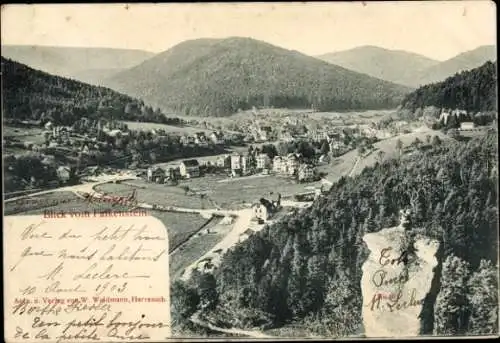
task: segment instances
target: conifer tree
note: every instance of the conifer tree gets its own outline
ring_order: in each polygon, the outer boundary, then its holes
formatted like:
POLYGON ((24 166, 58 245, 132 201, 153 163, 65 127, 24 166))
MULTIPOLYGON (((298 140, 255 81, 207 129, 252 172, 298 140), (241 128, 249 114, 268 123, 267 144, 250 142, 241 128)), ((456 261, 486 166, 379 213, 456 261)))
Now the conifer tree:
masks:
POLYGON ((490 261, 482 260, 477 271, 473 273, 468 282, 468 288, 467 297, 471 307, 471 313, 468 331, 469 334, 494 334, 498 333, 498 270, 490 261))
POLYGON ((459 335, 464 333, 467 328, 467 324, 469 312, 469 308, 467 302, 467 281, 470 273, 469 268, 469 264, 465 261, 453 255, 449 255, 446 259, 443 264, 441 279, 441 287, 435 303, 434 312, 434 322, 435 320, 434 331, 434 335, 459 335))

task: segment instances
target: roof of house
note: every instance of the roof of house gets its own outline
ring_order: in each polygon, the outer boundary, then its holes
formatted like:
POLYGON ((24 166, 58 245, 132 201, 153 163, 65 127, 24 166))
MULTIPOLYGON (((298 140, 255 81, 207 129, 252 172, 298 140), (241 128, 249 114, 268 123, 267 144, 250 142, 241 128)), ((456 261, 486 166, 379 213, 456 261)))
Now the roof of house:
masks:
POLYGON ((199 166, 199 162, 195 159, 192 159, 188 160, 183 160, 182 163, 186 166, 190 167, 199 166))
POLYGON ((152 172, 153 173, 165 173, 165 170, 159 167, 155 168, 152 172))
POLYGON ((251 229, 249 228, 242 233, 245 234, 250 235, 254 233, 255 232, 251 229))

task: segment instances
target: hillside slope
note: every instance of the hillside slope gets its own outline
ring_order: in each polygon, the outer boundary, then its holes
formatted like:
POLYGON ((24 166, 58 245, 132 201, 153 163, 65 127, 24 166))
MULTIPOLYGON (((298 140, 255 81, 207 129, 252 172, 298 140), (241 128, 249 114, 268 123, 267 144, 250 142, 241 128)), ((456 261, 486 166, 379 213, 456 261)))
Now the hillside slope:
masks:
POLYGON ((348 50, 337 52, 324 54, 316 57, 322 60, 357 72, 362 73, 384 80, 413 87, 420 74, 426 69, 439 63, 440 62, 421 55, 401 50, 391 50, 373 46, 362 46, 348 50))
POLYGON ((183 42, 137 66, 110 78, 105 84, 109 87, 133 96, 139 97, 150 103, 169 110, 190 114, 209 116, 228 115, 240 109, 244 110, 257 106, 266 106, 297 108, 308 108, 312 106, 320 110, 336 110, 382 108, 392 108, 410 89, 341 68, 295 51, 291 51, 249 38, 234 37, 225 39, 205 39, 183 42))
POLYGON ((481 46, 473 50, 462 53, 454 57, 426 69, 419 77, 415 86, 418 86, 441 81, 459 72, 479 67, 488 61, 496 61, 497 57, 496 46, 490 45, 486 46, 481 46))
POLYGON ((103 77, 109 77, 114 73, 134 66, 153 56, 154 53, 140 50, 126 49, 98 48, 37 46, 2 45, 2 56, 55 75, 73 78, 80 81, 98 85, 103 79, 103 77), (96 74, 96 70, 101 71, 96 74))
POLYGON ((369 255, 363 241, 365 234, 397 225, 401 208, 411 210, 407 230, 439 241, 441 250, 436 257, 441 268, 434 271, 442 281, 435 289, 440 293, 437 297, 425 299, 422 315, 422 334, 480 333, 483 326, 491 334, 498 332, 498 318, 489 314, 498 314, 498 302, 494 297, 498 288, 498 273, 495 265, 498 258, 497 235, 497 191, 498 173, 495 166, 497 159, 497 133, 466 142, 451 140, 447 142, 436 141, 425 149, 421 147, 412 154, 367 168, 358 177, 344 178, 334 184, 326 196, 315 201, 310 208, 285 218, 255 234, 225 254, 221 265, 212 275, 202 274, 187 284, 176 283, 173 290, 173 318, 182 323, 182 318, 197 310, 197 300, 206 305, 206 315, 220 320, 219 326, 226 325, 246 329, 263 325, 270 327, 290 324, 294 328, 301 328, 313 335, 340 337, 363 332, 361 313, 363 306, 361 292, 362 265, 369 255), (477 284, 477 277, 487 270, 497 277, 477 284), (462 276, 449 284, 458 266, 462 266, 462 276))
POLYGON ((50 120, 58 124, 71 125, 80 117, 111 119, 166 122, 167 118, 160 111, 154 111, 139 100, 106 88, 95 86, 49 74, 2 57, 1 61, 2 81, 2 111, 4 118, 20 120, 30 119, 46 121, 50 120))
POLYGON ((427 106, 433 106, 440 108, 462 109, 469 112, 486 111, 492 111, 497 110, 497 67, 496 63, 488 62, 477 68, 459 73, 444 80, 444 81, 423 86, 406 96, 402 102, 402 107, 413 111, 427 106))

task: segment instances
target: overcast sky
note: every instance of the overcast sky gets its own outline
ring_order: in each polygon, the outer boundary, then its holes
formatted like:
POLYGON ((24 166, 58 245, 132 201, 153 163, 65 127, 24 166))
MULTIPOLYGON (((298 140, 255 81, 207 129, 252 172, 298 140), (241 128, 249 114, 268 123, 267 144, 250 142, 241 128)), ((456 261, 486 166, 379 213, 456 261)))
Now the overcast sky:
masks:
POLYGON ((89 5, 68 4, 64 5, 2 5, 1 30, 2 44, 129 48, 160 52, 186 40, 204 37, 220 38, 232 36, 244 36, 262 40, 289 49, 293 49, 311 55, 343 50, 364 45, 373 45, 391 49, 399 49, 419 53, 432 58, 443 60, 481 45, 496 44, 496 11, 493 1, 469 1, 387 2, 345 3, 305 3, 201 4, 132 4, 128 6, 119 4, 89 5))

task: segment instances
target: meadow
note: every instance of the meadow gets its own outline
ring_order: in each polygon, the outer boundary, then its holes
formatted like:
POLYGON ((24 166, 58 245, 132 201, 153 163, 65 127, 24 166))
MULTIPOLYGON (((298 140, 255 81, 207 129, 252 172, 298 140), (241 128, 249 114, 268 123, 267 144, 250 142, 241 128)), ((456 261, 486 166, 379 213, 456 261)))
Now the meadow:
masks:
POLYGON ((44 138, 42 132, 43 134, 44 129, 37 127, 24 127, 12 126, 6 125, 3 129, 3 138, 9 138, 18 139, 24 142, 25 141, 34 142, 32 143, 40 144, 44 142, 44 138))
POLYGON ((156 204, 164 206, 173 206, 197 209, 209 208, 213 207, 208 201, 207 199, 202 199, 199 195, 188 193, 180 186, 171 186, 164 184, 151 183, 141 180, 133 180, 122 183, 111 183, 99 185, 94 189, 98 192, 123 196, 130 195, 133 190, 137 190, 136 195, 139 202, 144 202, 150 204, 156 204))
POLYGON ((288 178, 274 175, 255 177, 228 178, 224 176, 207 175, 203 177, 180 181, 178 186, 170 186, 162 184, 151 183, 141 180, 129 181, 117 184, 111 183, 101 185, 94 188, 99 192, 123 196, 130 195, 135 188, 138 201, 150 204, 156 204, 164 206, 173 206, 196 209, 208 209, 218 207, 226 209, 239 209, 251 203, 258 202, 260 198, 265 198, 275 200, 279 192, 284 197, 290 197, 297 193, 308 192, 315 187, 321 187, 321 182, 315 182, 299 184, 288 178))
POLYGON ((197 132, 202 132, 209 133, 213 131, 205 129, 189 126, 177 126, 165 124, 145 122, 121 121, 127 125, 130 130, 151 130, 156 129, 154 130, 162 129, 166 131, 164 132, 170 133, 189 134, 191 135, 197 132))
POLYGON ((24 127, 4 125, 3 130, 3 141, 7 143, 2 146, 2 150, 3 154, 12 154, 17 155, 22 154, 28 151, 24 146, 25 142, 29 142, 35 144, 40 145, 44 143, 45 139, 42 133, 44 130, 40 128, 32 127, 24 127))
POLYGON ((4 215, 27 214, 43 213, 43 209, 52 209, 55 207, 62 207, 71 208, 72 204, 81 203, 81 199, 73 193, 68 191, 54 192, 42 195, 22 198, 10 201, 4 201, 4 215))
MULTIPOLYGON (((397 157, 399 153, 398 149, 396 148, 398 140, 402 141, 403 149, 410 146, 415 140, 417 137, 424 144, 426 144, 427 135, 431 137, 438 135, 442 141, 451 138, 440 131, 423 130, 418 132, 402 135, 381 141, 374 144, 375 151, 363 157, 356 165, 351 175, 359 175, 365 167, 374 165, 379 160, 378 151, 383 151, 383 160, 397 157)), ((349 152, 357 155, 357 151, 349 152)))
POLYGON ((184 270, 201 256, 202 256, 209 251, 230 232, 233 226, 222 224, 219 218, 208 225, 202 230, 188 240, 180 247, 170 254, 170 274, 171 280, 179 278, 184 270))
POLYGON ((195 232, 199 230, 208 220, 197 214, 183 213, 178 213, 159 211, 152 210, 147 212, 154 217, 158 218, 163 223, 167 229, 169 242, 169 252, 171 252, 177 247, 183 243, 195 232))
POLYGON ((283 197, 289 197, 299 193, 311 191, 313 187, 320 187, 321 183, 317 182, 299 184, 289 178, 271 175, 259 177, 244 177, 231 179, 211 176, 207 176, 182 182, 180 185, 186 185, 196 192, 204 193, 222 208, 231 209, 238 209, 242 207, 246 204, 258 202, 260 198, 266 198, 270 200, 275 200, 280 192, 283 197))
POLYGON ((330 164, 319 166, 318 171, 326 173, 325 179, 331 182, 336 182, 343 176, 353 176, 361 173, 365 167, 373 166, 380 158, 379 151, 383 152, 382 156, 382 160, 397 157, 399 153, 397 146, 397 141, 401 140, 403 148, 410 146, 415 140, 418 137, 424 145, 428 136, 432 137, 436 135, 443 140, 451 138, 440 131, 435 131, 428 129, 422 129, 422 130, 381 140, 373 145, 374 150, 366 153, 360 158, 357 150, 353 150, 339 157, 333 159, 330 164))

